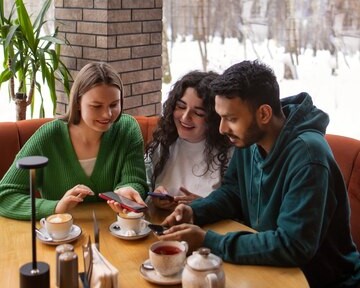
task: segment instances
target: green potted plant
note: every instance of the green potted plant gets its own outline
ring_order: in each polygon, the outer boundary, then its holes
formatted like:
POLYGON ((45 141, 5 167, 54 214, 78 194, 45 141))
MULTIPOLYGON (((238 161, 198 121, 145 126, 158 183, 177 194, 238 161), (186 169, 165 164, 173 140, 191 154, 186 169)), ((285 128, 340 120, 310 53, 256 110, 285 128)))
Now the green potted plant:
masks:
POLYGON ((0 0, 0 44, 3 48, 4 68, 0 75, 0 86, 7 82, 9 85, 9 99, 15 101, 16 107, 16 120, 21 120, 26 119, 26 110, 28 105, 31 105, 31 117, 33 117, 35 97, 35 88, 39 92, 40 100, 40 113, 39 117, 45 117, 42 88, 45 84, 48 88, 53 108, 53 116, 55 113, 57 100, 55 83, 57 79, 62 82, 64 86, 64 91, 69 94, 71 75, 65 65, 60 58, 60 47, 67 43, 58 38, 58 27, 56 27, 54 32, 48 35, 41 35, 43 26, 46 24, 45 16, 53 0, 46 0, 43 4, 34 22, 32 22, 26 9, 23 0, 15 0, 14 4, 8 17, 4 15, 4 0, 0 0), (42 81, 38 81, 40 77, 42 81))

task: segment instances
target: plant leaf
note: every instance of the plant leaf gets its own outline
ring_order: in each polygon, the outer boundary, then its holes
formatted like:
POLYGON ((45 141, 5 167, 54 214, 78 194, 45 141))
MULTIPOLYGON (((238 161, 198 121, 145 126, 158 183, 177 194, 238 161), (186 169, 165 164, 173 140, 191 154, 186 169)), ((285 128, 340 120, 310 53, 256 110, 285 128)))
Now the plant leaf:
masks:
POLYGON ((23 33, 25 38, 28 42, 28 44, 33 52, 36 47, 35 40, 33 32, 33 26, 31 22, 30 18, 22 0, 15 0, 20 27, 23 33))
POLYGON ((12 76, 13 74, 10 69, 7 69, 3 71, 0 75, 0 86, 1 88, 1 84, 8 81, 12 76))
MULTIPOLYGON (((0 45, 3 46, 4 58, 3 65, 5 69, 0 73, 0 84, 14 80, 14 86, 8 85, 12 87, 16 86, 17 91, 26 93, 31 83, 35 84, 35 90, 39 92, 39 96, 35 97, 36 92, 31 99, 31 115, 33 117, 35 98, 40 98, 43 102, 43 97, 41 90, 45 85, 49 88, 50 96, 54 109, 54 114, 56 110, 56 89, 55 80, 59 80, 63 83, 65 91, 69 97, 71 75, 69 71, 61 60, 60 47, 69 43, 66 39, 64 40, 57 38, 58 32, 58 27, 55 27, 54 33, 49 33, 49 35, 41 36, 41 32, 44 25, 48 22, 45 17, 53 0, 44 0, 41 8, 34 22, 32 23, 24 4, 24 0, 15 0, 10 13, 8 17, 5 17, 3 6, 4 6, 4 0, 0 0, 0 45), (42 78, 41 85, 36 81, 36 76, 39 72, 42 78)), ((40 117, 44 116, 43 106, 40 102, 40 117)), ((34 92, 34 89, 30 89, 30 91, 34 92)))

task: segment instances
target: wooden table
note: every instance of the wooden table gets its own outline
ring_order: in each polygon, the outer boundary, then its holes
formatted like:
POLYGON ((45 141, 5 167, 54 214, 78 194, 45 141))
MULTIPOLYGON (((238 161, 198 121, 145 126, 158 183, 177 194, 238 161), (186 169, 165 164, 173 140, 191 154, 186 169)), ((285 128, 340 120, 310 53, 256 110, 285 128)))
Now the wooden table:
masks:
MULTIPOLYGON (((154 287, 158 286, 148 282, 141 277, 139 270, 141 263, 148 258, 148 247, 158 239, 151 233, 145 238, 131 241, 120 239, 110 234, 108 226, 116 220, 115 214, 104 202, 94 204, 81 204, 71 212, 74 217, 74 223, 80 226, 83 232, 81 237, 72 243, 79 258, 79 272, 83 271, 82 245, 86 242, 88 235, 94 242, 92 212, 95 211, 100 226, 100 251, 119 271, 119 287, 123 288, 132 287, 154 287)), ((30 222, 14 220, 0 217, 0 287, 19 287, 19 267, 32 261, 30 222)), ((224 263, 224 269, 226 277, 226 287, 258 287, 264 288, 269 287, 273 288, 280 287, 309 287, 307 282, 301 270, 296 268, 282 268, 262 266, 232 265, 234 264, 224 263)), ((50 264, 50 277, 51 287, 56 287, 55 271, 56 267, 55 260, 55 246, 46 245, 37 240, 37 260, 50 264)), ((223 221, 206 227, 221 233, 238 230, 250 229, 236 221, 223 221)), ((153 223, 160 223, 165 215, 149 213, 153 223)), ((182 287, 178 285, 172 287, 182 287)))

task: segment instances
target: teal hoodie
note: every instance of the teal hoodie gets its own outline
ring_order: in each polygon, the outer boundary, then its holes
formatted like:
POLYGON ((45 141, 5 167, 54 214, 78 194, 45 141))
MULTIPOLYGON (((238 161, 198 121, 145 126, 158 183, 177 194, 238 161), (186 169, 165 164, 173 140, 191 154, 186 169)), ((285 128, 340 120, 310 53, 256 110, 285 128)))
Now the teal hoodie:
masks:
POLYGON ((311 287, 349 287, 360 282, 360 256, 351 238, 349 219, 349 206, 346 188, 340 170, 335 161, 331 150, 324 137, 329 120, 328 115, 315 107, 310 96, 304 92, 298 95, 282 99, 282 107, 287 120, 279 136, 269 154, 264 158, 256 144, 244 149, 236 148, 221 186, 207 197, 193 202, 191 206, 194 212, 195 224, 202 225, 224 219, 239 219, 245 224, 258 231, 258 233, 250 233, 242 231, 236 231, 221 235, 211 230, 207 231, 203 245, 210 248, 212 252, 218 255, 225 261, 238 264, 301 267, 311 287))

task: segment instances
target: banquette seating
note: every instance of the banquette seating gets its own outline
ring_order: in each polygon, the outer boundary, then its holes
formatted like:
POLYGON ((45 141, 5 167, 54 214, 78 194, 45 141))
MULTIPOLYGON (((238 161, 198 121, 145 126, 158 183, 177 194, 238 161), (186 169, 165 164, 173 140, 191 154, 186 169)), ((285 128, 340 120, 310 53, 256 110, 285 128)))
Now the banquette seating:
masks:
MULTIPOLYGON (((355 139, 337 135, 326 134, 326 138, 332 150, 336 160, 342 172, 345 182, 347 186, 351 209, 351 228, 353 239, 360 250, 360 141, 355 139)), ((0 179, 2 178, 13 161, 15 156, 20 149, 31 135, 43 124, 51 120, 51 118, 33 119, 14 122, 0 122, 0 179)), ((138 122, 144 139, 144 143, 151 141, 152 133, 158 121, 158 116, 145 117, 147 116, 134 116, 138 122)))
POLYGON ((360 141, 355 139, 338 135, 327 134, 326 138, 331 148, 335 158, 341 170, 347 187, 351 210, 350 222, 352 235, 353 239, 357 246, 358 250, 360 250, 360 141))
MULTIPOLYGON (((33 119, 25 120, 14 122, 0 122, 0 180, 6 172, 10 166, 19 150, 30 137, 40 126, 49 121, 54 119, 50 118, 44 118, 40 119, 33 119)), ((153 129, 157 126, 158 117, 156 116, 151 117, 141 116, 135 116, 135 117, 139 124, 144 139, 144 143, 147 143, 151 138, 153 129)))

